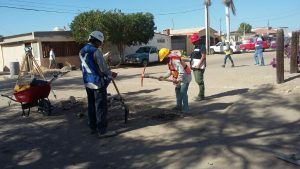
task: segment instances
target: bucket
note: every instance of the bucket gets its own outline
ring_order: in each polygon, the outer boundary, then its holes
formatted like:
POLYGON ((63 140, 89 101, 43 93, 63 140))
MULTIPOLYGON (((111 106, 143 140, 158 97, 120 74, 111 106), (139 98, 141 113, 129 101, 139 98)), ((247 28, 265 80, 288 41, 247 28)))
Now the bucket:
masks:
POLYGON ((11 76, 16 75, 18 75, 20 70, 19 66, 19 62, 10 62, 10 74, 11 76))

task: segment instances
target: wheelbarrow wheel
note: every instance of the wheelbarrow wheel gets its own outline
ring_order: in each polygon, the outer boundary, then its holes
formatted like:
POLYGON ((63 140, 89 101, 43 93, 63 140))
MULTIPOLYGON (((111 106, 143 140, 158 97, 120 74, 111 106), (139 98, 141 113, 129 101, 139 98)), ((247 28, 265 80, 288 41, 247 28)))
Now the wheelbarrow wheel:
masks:
POLYGON ((39 99, 38 102, 38 111, 42 113, 44 115, 50 116, 51 114, 51 104, 49 100, 50 99, 48 99, 42 98, 44 99, 39 99))

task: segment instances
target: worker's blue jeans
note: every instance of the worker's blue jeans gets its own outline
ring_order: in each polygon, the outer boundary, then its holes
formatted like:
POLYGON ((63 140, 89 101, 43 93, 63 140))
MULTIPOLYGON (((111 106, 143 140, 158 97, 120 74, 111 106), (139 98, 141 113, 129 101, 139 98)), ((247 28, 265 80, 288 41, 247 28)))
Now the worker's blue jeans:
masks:
POLYGON ((255 64, 258 65, 259 65, 263 66, 264 64, 263 52, 263 48, 259 47, 256 47, 256 49, 254 55, 255 64))
POLYGON ((106 88, 104 89, 92 89, 86 88, 86 90, 88 98, 88 123, 91 130, 97 130, 100 134, 104 134, 106 131, 108 123, 107 118, 108 107, 107 106, 107 92, 106 88))
POLYGON ((233 66, 234 64, 233 60, 231 56, 231 55, 225 55, 224 60, 224 65, 226 65, 226 64, 227 59, 228 57, 231 62, 233 66))
POLYGON ((188 101, 188 97, 187 90, 188 92, 189 83, 181 83, 181 84, 175 87, 176 98, 177 104, 177 108, 182 110, 183 113, 185 113, 189 111, 188 101))
POLYGON ((264 60, 263 53, 263 49, 259 49, 258 51, 257 49, 257 55, 260 62, 260 65, 263 66, 264 66, 264 60))
POLYGON ((259 62, 258 53, 256 49, 255 52, 253 56, 254 57, 255 65, 259 65, 259 62))

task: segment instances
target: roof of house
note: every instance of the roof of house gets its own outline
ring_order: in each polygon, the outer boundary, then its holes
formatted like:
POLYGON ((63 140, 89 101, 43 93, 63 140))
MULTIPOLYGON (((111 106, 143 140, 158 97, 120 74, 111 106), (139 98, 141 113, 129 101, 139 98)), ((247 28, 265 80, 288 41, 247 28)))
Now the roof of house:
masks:
POLYGON ((36 31, 38 32, 33 32, 20 34, 8 36, 5 36, 1 38, 0 44, 4 44, 20 42, 28 42, 35 41, 38 39, 42 39, 54 37, 63 37, 67 39, 72 39, 72 35, 71 31, 36 31))
POLYGON ((277 29, 273 29, 263 28, 255 28, 250 31, 257 33, 255 34, 276 34, 277 33, 277 29))
MULTIPOLYGON (((170 33, 171 37, 173 35, 190 35, 194 33, 199 33, 201 31, 205 30, 205 27, 196 27, 198 28, 193 28, 179 29, 175 29, 177 30, 170 29, 170 33)), ((218 32, 214 30, 215 29, 210 28, 214 33, 218 32)))

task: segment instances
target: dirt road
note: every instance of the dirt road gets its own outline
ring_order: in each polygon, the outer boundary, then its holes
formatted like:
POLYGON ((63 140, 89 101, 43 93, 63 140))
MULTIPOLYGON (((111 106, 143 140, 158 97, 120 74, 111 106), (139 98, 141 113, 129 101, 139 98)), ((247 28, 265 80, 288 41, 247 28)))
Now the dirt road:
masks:
MULTIPOLYGON (((169 109, 175 105, 175 94, 172 84, 151 79, 144 79, 144 86, 140 87, 140 74, 143 68, 139 67, 131 67, 115 69, 119 74, 116 83, 130 108, 131 112, 128 124, 124 125, 122 119, 123 110, 117 108, 112 111, 110 129, 122 129, 122 133, 116 137, 101 140, 90 134, 86 122, 86 116, 79 118, 75 115, 80 112, 86 113, 85 91, 82 87, 81 71, 73 71, 54 82, 53 87, 58 97, 57 101, 51 94, 50 99, 55 107, 53 115, 48 117, 34 112, 28 117, 20 117, 20 105, 15 103, 8 107, 6 98, 0 98, 0 168, 36 168, 66 168, 115 169, 141 168, 145 169, 160 168, 180 169, 184 168, 201 169, 263 169, 267 168, 280 169, 292 169, 298 167, 278 159, 273 155, 274 151, 293 153, 299 151, 299 130, 300 74, 289 74, 288 60, 285 60, 285 83, 277 85, 275 70, 270 66, 255 66, 251 53, 233 55, 236 67, 221 67, 223 60, 223 55, 208 55, 208 66, 205 73, 205 80, 207 101, 195 102, 192 98, 197 95, 198 88, 193 80, 188 90, 191 113, 182 118, 175 115, 169 109), (73 105, 67 102, 70 96, 74 96, 79 102, 73 105)), ((151 65, 146 69, 146 73, 155 76, 165 73, 167 67, 163 65, 151 65)), ((0 78, 0 93, 9 93, 14 85, 14 80, 5 80, 0 78)), ((275 56, 275 52, 264 52, 266 64, 275 56)), ((117 94, 111 84, 108 91, 113 95, 117 94)))

